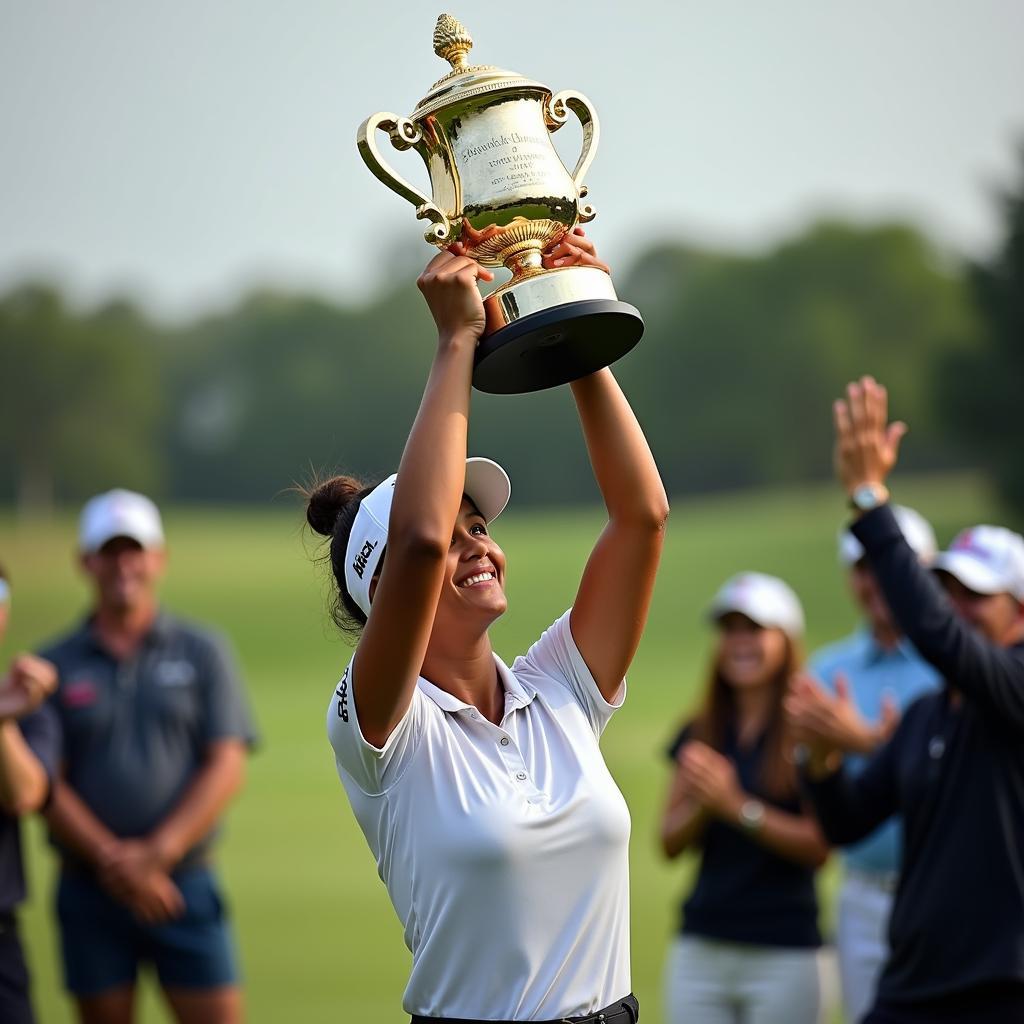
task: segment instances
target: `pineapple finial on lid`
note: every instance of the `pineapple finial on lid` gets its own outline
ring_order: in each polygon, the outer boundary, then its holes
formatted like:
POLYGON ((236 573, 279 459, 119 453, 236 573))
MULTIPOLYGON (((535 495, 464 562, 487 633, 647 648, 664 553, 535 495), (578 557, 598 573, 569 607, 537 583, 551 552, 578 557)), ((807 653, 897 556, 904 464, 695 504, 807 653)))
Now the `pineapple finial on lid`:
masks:
POLYGON ((449 13, 443 13, 438 17, 433 36, 434 52, 440 57, 448 61, 455 73, 467 67, 467 56, 473 45, 473 40, 463 25, 449 13))

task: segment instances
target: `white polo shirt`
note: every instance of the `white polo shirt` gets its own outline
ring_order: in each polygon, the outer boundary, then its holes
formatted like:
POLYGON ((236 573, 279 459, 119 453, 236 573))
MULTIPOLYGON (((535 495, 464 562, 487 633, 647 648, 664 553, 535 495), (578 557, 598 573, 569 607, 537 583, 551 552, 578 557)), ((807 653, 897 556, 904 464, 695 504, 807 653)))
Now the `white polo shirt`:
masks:
POLYGON ((338 772, 403 927, 414 964, 403 1002, 406 1013, 460 1018, 538 1020, 588 1014, 630 992, 628 870, 629 812, 599 750, 598 737, 625 695, 624 682, 613 705, 604 700, 573 639, 566 611, 510 669, 494 656, 506 703, 500 727, 492 724, 479 712, 421 677, 409 710, 381 750, 361 737, 349 666, 329 705, 327 723, 338 772))

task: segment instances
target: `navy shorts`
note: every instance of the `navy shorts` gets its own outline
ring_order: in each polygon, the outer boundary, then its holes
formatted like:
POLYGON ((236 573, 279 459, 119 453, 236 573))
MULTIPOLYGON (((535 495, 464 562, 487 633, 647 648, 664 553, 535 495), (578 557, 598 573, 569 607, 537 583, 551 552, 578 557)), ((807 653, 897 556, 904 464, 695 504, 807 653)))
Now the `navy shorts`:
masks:
POLYGON ((215 875, 209 867, 199 866, 174 873, 171 877, 182 893, 186 907, 183 917, 155 926, 139 921, 127 907, 113 899, 90 875, 62 871, 57 892, 57 914, 60 925, 65 984, 69 991, 83 997, 134 984, 140 964, 153 964, 163 988, 208 989, 234 985, 238 979, 235 952, 224 902, 215 875))

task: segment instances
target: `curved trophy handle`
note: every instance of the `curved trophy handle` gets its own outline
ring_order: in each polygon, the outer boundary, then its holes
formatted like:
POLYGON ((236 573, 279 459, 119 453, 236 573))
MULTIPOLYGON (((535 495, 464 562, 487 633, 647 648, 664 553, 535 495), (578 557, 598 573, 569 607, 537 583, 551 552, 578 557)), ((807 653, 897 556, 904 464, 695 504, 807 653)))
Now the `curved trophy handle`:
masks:
POLYGON ((392 170, 382 157, 376 142, 377 129, 387 132, 394 147, 401 151, 409 149, 422 139, 422 131, 413 121, 390 112, 379 112, 364 120, 357 133, 357 145, 362 159, 373 174, 393 191, 416 207, 416 219, 428 219, 432 226, 423 234, 427 242, 443 247, 451 242, 451 225, 447 216, 433 201, 392 170))
MULTIPOLYGON (((595 156, 599 139, 599 122, 596 112, 584 95, 573 90, 564 90, 550 97, 545 109, 546 124, 551 132, 557 131, 567 121, 569 111, 574 112, 582 125, 583 133, 583 144, 582 151, 572 175, 580 200, 588 195, 588 189, 583 180, 595 156)), ((596 216, 595 208, 588 203, 579 207, 579 221, 586 224, 596 216)))

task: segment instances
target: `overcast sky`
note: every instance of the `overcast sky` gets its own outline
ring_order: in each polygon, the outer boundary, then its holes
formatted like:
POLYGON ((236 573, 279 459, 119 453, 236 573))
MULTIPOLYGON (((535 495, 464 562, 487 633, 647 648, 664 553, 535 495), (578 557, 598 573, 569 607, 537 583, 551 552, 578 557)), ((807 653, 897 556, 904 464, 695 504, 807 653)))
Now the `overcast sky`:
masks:
MULTIPOLYGON (((0 287, 38 271, 57 275, 86 303, 129 288, 160 313, 176 316, 226 303, 252 283, 273 281, 349 297, 381 280, 400 245, 425 261, 430 254, 410 207, 374 180, 358 158, 353 136, 360 121, 377 109, 408 113, 445 69, 430 47, 439 1, 399 0, 352 4, 329 0, 0 0, 0 287)), ((735 0, 610 3, 467 3, 451 8, 477 40, 472 58, 589 95, 602 118, 601 146, 588 178, 598 217, 591 229, 607 259, 620 265, 648 239, 669 234, 747 247, 777 238, 824 210, 862 217, 911 216, 949 247, 982 254, 999 236, 990 190, 1013 175, 1015 142, 1024 136, 1024 4, 1016 0, 735 0)), ((426 174, 412 152, 393 156, 396 169, 425 186, 426 174)))

